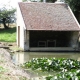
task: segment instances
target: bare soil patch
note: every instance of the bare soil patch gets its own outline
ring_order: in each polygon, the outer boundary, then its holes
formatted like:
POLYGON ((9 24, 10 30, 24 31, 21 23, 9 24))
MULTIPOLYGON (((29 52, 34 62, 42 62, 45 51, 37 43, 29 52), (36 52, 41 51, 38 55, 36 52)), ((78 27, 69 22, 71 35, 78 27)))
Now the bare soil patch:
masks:
POLYGON ((13 63, 11 59, 11 56, 9 52, 6 51, 8 50, 1 48, 0 49, 0 69, 1 67, 0 76, 0 80, 29 80, 30 78, 30 77, 23 69, 18 66, 14 64, 13 63))

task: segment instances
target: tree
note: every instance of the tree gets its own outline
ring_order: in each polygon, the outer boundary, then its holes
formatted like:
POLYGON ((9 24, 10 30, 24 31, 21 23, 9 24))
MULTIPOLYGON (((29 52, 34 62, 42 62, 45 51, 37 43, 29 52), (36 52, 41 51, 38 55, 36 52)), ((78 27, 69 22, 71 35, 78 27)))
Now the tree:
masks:
POLYGON ((5 29, 8 29, 9 27, 9 23, 10 23, 12 18, 14 17, 16 9, 12 8, 13 9, 7 9, 4 7, 0 9, 0 21, 4 26, 5 29), (8 25, 5 24, 8 23, 8 25))
POLYGON ((71 8, 74 14, 79 22, 80 24, 80 0, 65 0, 69 5, 71 8))
MULTIPOLYGON (((51 2, 53 3, 58 0, 46 0, 46 2, 51 2)), ((40 1, 43 2, 43 0, 40 1)))
MULTIPOLYGON (((38 2, 43 2, 43 0, 22 0, 23 2, 28 1, 35 2, 40 1, 38 2)), ((58 0, 46 0, 46 2, 53 2, 53 3, 58 0)))
POLYGON ((80 0, 65 0, 69 5, 71 8, 73 12, 78 11, 80 11, 80 0))
POLYGON ((22 0, 24 2, 28 0, 22 0))

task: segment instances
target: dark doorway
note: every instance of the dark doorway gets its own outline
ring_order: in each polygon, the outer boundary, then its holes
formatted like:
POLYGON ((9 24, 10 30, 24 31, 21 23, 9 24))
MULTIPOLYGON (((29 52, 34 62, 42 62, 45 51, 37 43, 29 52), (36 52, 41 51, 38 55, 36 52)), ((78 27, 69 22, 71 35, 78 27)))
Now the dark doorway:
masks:
POLYGON ((73 33, 69 31, 30 31, 30 47, 69 47, 69 42, 71 38, 70 39, 70 35, 73 33))
POLYGON ((56 40, 50 41, 49 39, 47 42, 47 47, 56 47, 56 40))

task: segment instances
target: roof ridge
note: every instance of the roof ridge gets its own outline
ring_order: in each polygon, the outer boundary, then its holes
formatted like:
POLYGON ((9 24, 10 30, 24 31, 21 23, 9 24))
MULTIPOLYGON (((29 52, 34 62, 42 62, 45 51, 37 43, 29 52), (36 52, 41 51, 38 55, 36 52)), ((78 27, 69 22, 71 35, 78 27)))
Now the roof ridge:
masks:
POLYGON ((41 2, 17 2, 20 3, 26 3, 31 4, 29 3, 34 4, 66 4, 68 3, 59 2, 51 3, 45 2, 47 3, 41 2))

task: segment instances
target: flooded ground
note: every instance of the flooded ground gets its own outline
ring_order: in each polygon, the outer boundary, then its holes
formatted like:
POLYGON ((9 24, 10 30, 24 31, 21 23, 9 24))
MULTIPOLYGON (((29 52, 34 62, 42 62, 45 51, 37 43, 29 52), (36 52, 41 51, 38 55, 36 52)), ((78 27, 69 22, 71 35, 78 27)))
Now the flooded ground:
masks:
MULTIPOLYGON (((18 53, 14 53, 12 57, 13 62, 16 64, 23 64, 23 63, 28 61, 32 59, 33 58, 38 58, 45 57, 49 58, 53 57, 58 58, 68 58, 75 59, 80 61, 80 53, 78 52, 20 52, 18 53)), ((30 69, 26 70, 26 71, 30 76, 31 79, 29 80, 43 80, 42 77, 42 76, 53 75, 57 74, 59 72, 46 72, 38 71, 34 71, 30 69), (40 79, 37 79, 38 78, 40 79)))
POLYGON ((19 64, 23 64, 23 63, 28 61, 32 59, 33 58, 38 58, 45 57, 49 58, 53 57, 58 58, 69 58, 73 59, 80 60, 80 52, 20 52, 18 53, 14 53, 12 57, 14 63, 19 64))

